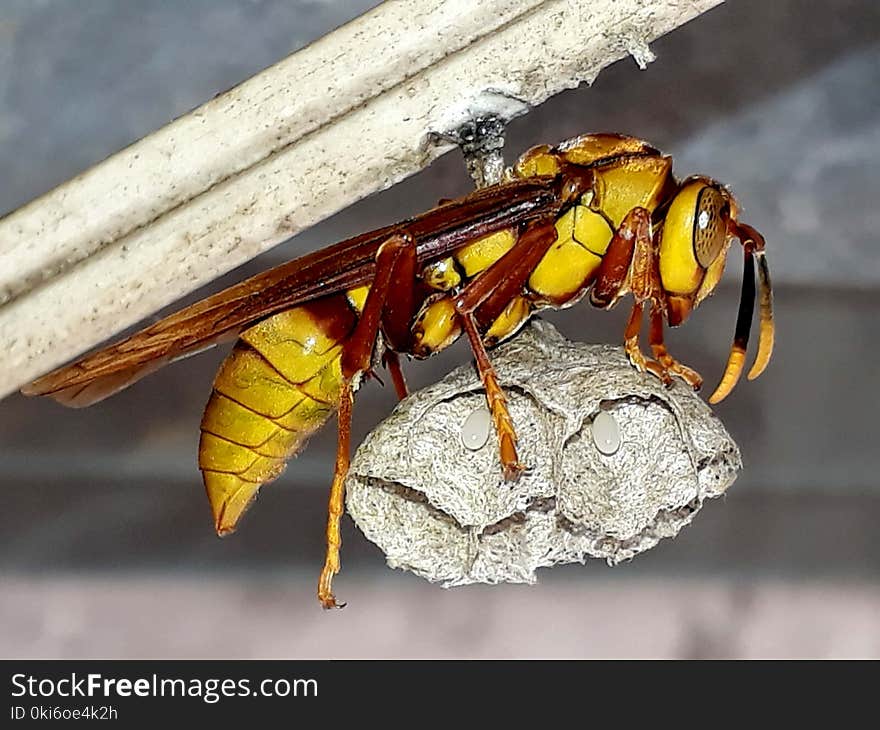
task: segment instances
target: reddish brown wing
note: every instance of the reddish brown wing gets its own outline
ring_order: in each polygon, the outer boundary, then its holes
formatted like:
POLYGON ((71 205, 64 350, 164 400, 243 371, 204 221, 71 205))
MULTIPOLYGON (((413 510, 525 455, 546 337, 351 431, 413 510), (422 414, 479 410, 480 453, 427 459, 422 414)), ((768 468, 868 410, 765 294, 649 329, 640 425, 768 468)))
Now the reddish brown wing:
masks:
POLYGON ((487 188, 435 208, 415 218, 352 238, 264 272, 167 317, 127 338, 51 373, 22 388, 25 395, 49 395, 71 408, 87 406, 111 395, 172 361, 234 338, 243 330, 264 318, 315 298, 352 288, 371 281, 374 274, 374 261, 379 245, 391 235, 405 230, 416 239, 419 264, 443 256, 467 242, 483 235, 550 214, 559 199, 553 179, 533 178, 487 188))

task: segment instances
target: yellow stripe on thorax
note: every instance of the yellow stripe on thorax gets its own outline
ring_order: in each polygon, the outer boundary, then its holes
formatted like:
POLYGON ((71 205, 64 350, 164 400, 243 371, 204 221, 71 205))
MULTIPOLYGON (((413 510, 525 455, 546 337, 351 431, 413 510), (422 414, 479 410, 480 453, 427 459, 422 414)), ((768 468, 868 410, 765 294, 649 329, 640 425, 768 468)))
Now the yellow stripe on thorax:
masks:
POLYGON ((513 231, 508 229, 485 236, 469 244, 463 246, 454 252, 454 258, 463 267, 466 277, 471 278, 488 268, 512 248, 516 241, 516 237, 513 231))
POLYGON ((556 221, 557 240, 541 260, 528 280, 528 288, 540 298, 555 304, 565 303, 580 292, 591 280, 612 237, 612 232, 606 220, 599 214, 582 205, 578 205, 569 210, 556 221))

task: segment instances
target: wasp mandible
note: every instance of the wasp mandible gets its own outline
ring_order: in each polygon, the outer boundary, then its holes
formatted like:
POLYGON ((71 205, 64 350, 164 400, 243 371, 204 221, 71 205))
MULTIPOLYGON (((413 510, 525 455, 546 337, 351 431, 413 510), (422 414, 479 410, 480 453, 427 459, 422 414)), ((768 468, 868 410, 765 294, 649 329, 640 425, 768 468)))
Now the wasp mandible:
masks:
POLYGON ((535 311, 572 306, 588 293, 592 305, 609 310, 627 293, 634 299, 623 341, 632 365, 669 383, 674 376, 699 389, 702 377, 670 355, 664 342, 664 324, 679 326, 718 285, 732 240, 740 241, 744 254, 744 274, 733 343, 721 381, 709 400, 716 404, 731 392, 743 370, 756 295, 760 310, 759 345, 748 378, 760 376, 771 358, 774 335, 771 284, 762 235, 738 219, 735 198, 722 184, 701 175, 675 180, 671 159, 641 139, 615 134, 594 134, 528 150, 504 175, 503 181, 441 205, 415 218, 346 240, 258 275, 172 315, 122 341, 45 376, 22 389, 27 395, 49 395, 68 406, 83 407, 109 396, 175 359, 228 339, 239 338, 218 372, 201 424, 199 462, 218 534, 232 532, 262 486, 277 478, 310 436, 338 411, 338 446, 329 502, 326 557, 317 593, 324 608, 337 607, 331 584, 340 567, 340 525, 349 460, 353 397, 362 378, 383 362, 401 399, 407 393, 398 355, 426 359, 465 334, 472 349, 498 439, 501 466, 507 479, 515 479, 524 467, 518 460, 516 431, 487 349, 514 335, 535 311), (644 309, 648 309, 650 358, 639 348, 644 309))

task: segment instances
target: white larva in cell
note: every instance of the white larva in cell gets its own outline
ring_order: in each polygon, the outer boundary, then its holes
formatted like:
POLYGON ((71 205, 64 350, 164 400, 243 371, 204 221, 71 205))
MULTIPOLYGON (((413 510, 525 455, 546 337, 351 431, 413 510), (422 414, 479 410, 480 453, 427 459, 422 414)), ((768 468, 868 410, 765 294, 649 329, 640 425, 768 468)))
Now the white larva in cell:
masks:
POLYGON ((615 418, 609 413, 605 411, 600 411, 594 419, 591 428, 591 432, 594 443, 597 449, 604 455, 612 455, 619 450, 621 443, 621 436, 619 427, 615 418))
POLYGON ((462 424, 461 431, 461 437, 462 443, 467 449, 476 451, 483 447, 488 441, 491 425, 491 414, 487 408, 482 407, 472 411, 462 424))

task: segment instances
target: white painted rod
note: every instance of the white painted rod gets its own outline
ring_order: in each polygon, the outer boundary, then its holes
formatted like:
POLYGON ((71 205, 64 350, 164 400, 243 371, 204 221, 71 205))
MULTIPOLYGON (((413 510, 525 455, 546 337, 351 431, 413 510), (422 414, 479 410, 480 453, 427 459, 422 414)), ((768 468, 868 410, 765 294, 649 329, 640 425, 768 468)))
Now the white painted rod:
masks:
POLYGON ((602 68, 631 53, 642 66, 653 58, 647 43, 722 2, 716 0, 496 0, 474 3, 467 0, 393 0, 384 4, 214 99, 0 220, 0 397, 344 207, 417 172, 450 147, 430 143, 430 132, 454 129, 471 114, 492 111, 513 117, 560 91, 594 79, 602 68))

